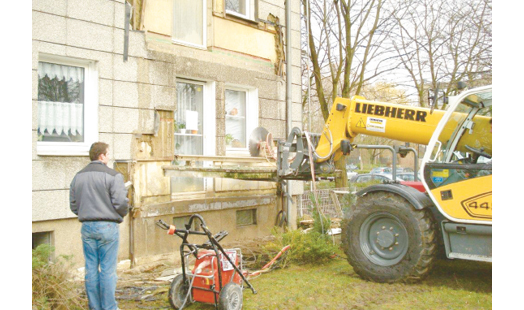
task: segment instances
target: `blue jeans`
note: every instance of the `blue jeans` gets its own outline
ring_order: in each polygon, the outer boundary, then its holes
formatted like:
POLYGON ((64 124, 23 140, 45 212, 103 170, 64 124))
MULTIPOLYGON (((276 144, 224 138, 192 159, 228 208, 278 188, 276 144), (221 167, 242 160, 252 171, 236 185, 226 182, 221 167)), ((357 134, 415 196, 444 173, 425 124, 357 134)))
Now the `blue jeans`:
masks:
POLYGON ((89 302, 89 309, 94 310, 114 310, 118 309, 115 297, 117 278, 116 272, 119 241, 119 232, 118 223, 114 222, 94 221, 92 222, 83 222, 81 232, 82 237, 85 262, 85 281, 86 291, 89 302))

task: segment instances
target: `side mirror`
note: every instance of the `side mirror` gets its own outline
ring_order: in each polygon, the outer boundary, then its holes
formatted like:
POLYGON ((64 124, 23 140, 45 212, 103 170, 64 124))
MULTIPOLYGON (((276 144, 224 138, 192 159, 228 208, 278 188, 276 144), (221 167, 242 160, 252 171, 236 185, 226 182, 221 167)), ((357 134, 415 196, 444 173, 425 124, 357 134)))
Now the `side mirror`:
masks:
MULTIPOLYGON (((437 85, 436 89, 430 89, 428 93, 428 100, 430 107, 430 114, 432 114, 436 106, 438 109, 438 103, 440 88, 439 90, 440 83, 437 83, 437 85), (431 95, 431 90, 434 93, 432 94, 431 95)), ((448 99, 446 98, 444 97, 444 99, 448 99)))
MULTIPOLYGON (((428 93, 428 100, 430 108, 430 114, 432 114, 435 108, 440 108, 438 107, 439 95, 441 92, 442 96, 442 102, 443 106, 447 105, 449 103, 449 99, 446 95, 444 90, 440 90, 440 83, 437 83, 437 85, 436 89, 430 89, 428 93)), ((459 92, 467 88, 468 87, 466 83, 461 81, 457 82, 457 92, 459 92)))
POLYGON ((464 90, 468 87, 467 83, 460 81, 458 81, 457 84, 457 90, 460 91, 464 90))

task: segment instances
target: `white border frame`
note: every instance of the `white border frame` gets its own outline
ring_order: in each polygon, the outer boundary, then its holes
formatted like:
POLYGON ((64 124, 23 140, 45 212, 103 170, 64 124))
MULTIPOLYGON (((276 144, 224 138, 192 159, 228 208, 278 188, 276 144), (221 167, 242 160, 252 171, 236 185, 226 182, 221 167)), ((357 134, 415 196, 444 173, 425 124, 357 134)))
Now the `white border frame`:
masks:
MULTIPOLYGON (((259 119, 259 106, 258 89, 253 87, 244 86, 235 84, 230 84, 226 83, 224 90, 224 104, 226 100, 225 95, 225 90, 242 91, 246 92, 246 139, 245 143, 246 147, 244 148, 226 148, 226 156, 233 155, 246 155, 250 156, 248 142, 249 144, 249 137, 253 130, 258 127, 259 119)), ((226 126, 228 125, 224 124, 226 126)))
MULTIPOLYGON (((99 132, 98 131, 98 110, 99 106, 98 97, 98 73, 95 61, 78 59, 69 57, 44 54, 39 54, 38 62, 47 62, 62 65, 66 65, 80 67, 84 68, 84 121, 84 142, 55 142, 37 141, 37 155, 42 156, 88 156, 90 147, 94 142, 98 141, 99 132)), ((38 114, 38 106, 36 112, 38 114)))
POLYGON ((246 9, 246 13, 245 15, 234 11, 228 10, 225 7, 226 7, 225 1, 224 4, 224 9, 225 9, 227 14, 233 15, 241 18, 250 20, 254 20, 254 11, 252 7, 253 5, 254 7, 254 0, 242 0, 240 1, 244 1, 246 9))
MULTIPOLYGON (((186 83, 190 84, 201 85, 204 91, 203 98, 203 155, 208 156, 216 156, 216 104, 215 91, 216 87, 214 81, 199 80, 191 79, 192 78, 177 77, 176 82, 186 83)), ((183 192, 171 193, 171 197, 182 197, 183 199, 198 198, 206 192, 214 190, 214 178, 204 178, 204 191, 188 192, 183 192)), ((203 162, 204 167, 211 166, 212 162, 203 162)), ((177 110, 178 108, 178 101, 177 103, 177 110)))

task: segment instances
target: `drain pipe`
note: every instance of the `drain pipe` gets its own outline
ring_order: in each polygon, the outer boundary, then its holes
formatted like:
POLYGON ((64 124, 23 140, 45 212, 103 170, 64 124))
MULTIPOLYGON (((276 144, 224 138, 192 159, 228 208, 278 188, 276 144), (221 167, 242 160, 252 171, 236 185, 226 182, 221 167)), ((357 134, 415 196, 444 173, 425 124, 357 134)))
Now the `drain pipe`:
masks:
POLYGON ((286 0, 285 9, 286 35, 286 103, 287 111, 286 115, 287 121, 287 126, 286 131, 288 135, 291 132, 292 126, 292 62, 291 33, 291 8, 290 1, 286 0))
MULTIPOLYGON (((286 39, 286 109, 286 131, 288 135, 291 133, 292 127, 292 59, 291 36, 291 7, 290 0, 285 0, 285 15, 286 31, 285 35, 286 39)), ((292 226, 289 220, 289 213, 292 202, 290 192, 290 180, 285 185, 284 197, 286 218, 288 219, 287 224, 288 226, 292 226)))

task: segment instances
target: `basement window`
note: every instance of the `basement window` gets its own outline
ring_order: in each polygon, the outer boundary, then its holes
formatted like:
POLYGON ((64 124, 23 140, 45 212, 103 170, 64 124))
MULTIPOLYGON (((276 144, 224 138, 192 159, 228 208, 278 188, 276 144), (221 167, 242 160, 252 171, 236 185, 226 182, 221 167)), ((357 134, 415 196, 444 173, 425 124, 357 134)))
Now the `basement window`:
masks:
POLYGON ((33 250, 37 248, 38 246, 43 244, 52 245, 52 232, 39 232, 37 233, 32 233, 32 248, 33 250))
MULTIPOLYGON (((173 220, 173 224, 176 228, 177 229, 181 229, 185 230, 186 229, 185 225, 189 222, 190 216, 184 216, 180 217, 174 217, 173 220)), ((194 219, 191 228, 190 226, 190 230, 197 231, 199 231, 199 227, 200 221, 195 219, 194 219)))
POLYGON ((236 222, 237 226, 244 226, 255 225, 257 224, 257 220, 256 209, 250 209, 246 210, 240 210, 236 211, 236 222))

